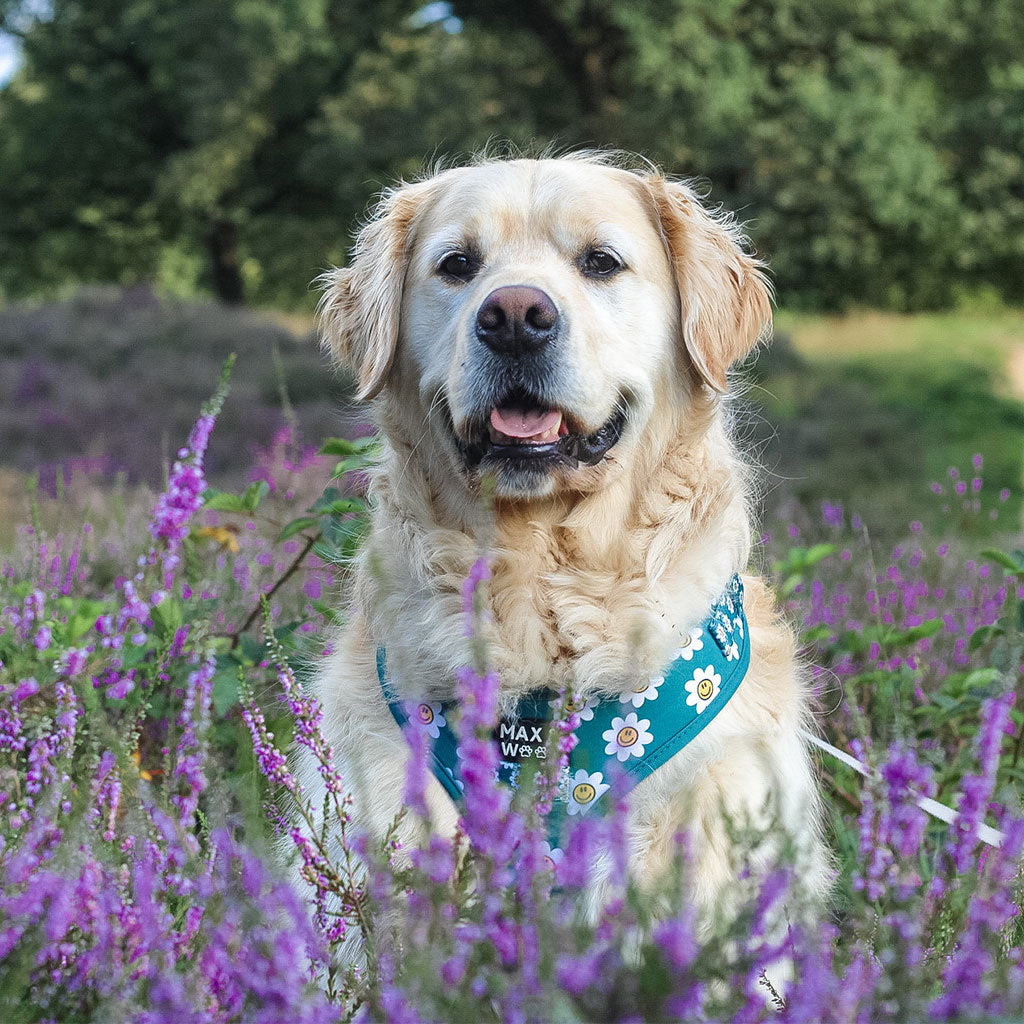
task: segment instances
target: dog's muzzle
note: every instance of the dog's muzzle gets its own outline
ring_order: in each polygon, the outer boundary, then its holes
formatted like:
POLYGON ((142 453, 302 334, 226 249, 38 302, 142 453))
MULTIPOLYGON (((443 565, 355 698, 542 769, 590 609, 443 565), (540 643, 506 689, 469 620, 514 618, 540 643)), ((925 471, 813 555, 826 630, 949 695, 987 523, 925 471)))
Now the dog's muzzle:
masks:
POLYGON ((580 465, 593 466, 601 462, 620 438, 626 422, 626 408, 620 401, 608 420, 598 430, 588 433, 561 410, 546 405, 538 399, 522 392, 508 394, 496 403, 487 416, 478 418, 466 425, 461 432, 452 431, 456 446, 468 470, 513 469, 544 471, 559 467, 574 468, 580 465))
POLYGON ((547 292, 531 285, 520 284, 498 287, 488 294, 477 311, 474 327, 475 338, 487 352, 482 385, 472 401, 474 411, 456 429, 447 406, 448 424, 462 462, 468 472, 496 472, 500 483, 519 493, 527 492, 550 471, 597 465, 619 440, 626 423, 626 405, 620 399, 609 418, 596 430, 590 430, 558 404, 559 378, 557 341, 565 325, 557 307, 547 292))

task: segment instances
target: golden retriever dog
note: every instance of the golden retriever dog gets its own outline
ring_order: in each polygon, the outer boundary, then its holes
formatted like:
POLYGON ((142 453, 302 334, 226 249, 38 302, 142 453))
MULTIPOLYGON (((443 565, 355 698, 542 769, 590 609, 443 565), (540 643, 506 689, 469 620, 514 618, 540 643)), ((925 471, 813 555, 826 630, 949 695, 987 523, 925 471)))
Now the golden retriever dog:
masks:
MULTIPOLYGON (((356 374, 359 398, 370 403, 385 446, 371 481, 372 529, 356 568, 351 613, 315 684, 325 710, 325 732, 355 799, 354 822, 380 839, 402 809, 408 746, 382 692, 375 655, 384 647, 392 691, 413 704, 453 699, 456 669, 468 662, 461 587, 482 549, 490 552, 488 647, 506 709, 530 692, 566 686, 580 701, 644 687, 702 621, 737 572, 743 575, 751 661, 739 689, 708 726, 628 794, 629 871, 642 883, 654 883, 673 860, 674 836, 685 830, 693 843, 688 895, 710 922, 730 904, 739 867, 733 824, 744 823, 789 837, 805 888, 821 897, 829 885, 814 774, 801 730, 809 725, 809 697, 790 628, 779 618, 766 584, 746 571, 752 547, 747 471, 728 429, 728 369, 750 352, 770 326, 770 287, 731 219, 707 210, 692 189, 645 167, 629 170, 604 155, 580 154, 553 159, 490 159, 446 170, 388 192, 359 234, 350 267, 329 274, 321 312, 325 338, 338 359, 356 374)), ((441 785, 431 778, 428 799, 436 829, 454 832, 459 812, 441 785)), ((404 821, 406 842, 416 842, 416 823, 404 821)), ((308 772, 308 790, 317 806, 316 774, 308 772)))

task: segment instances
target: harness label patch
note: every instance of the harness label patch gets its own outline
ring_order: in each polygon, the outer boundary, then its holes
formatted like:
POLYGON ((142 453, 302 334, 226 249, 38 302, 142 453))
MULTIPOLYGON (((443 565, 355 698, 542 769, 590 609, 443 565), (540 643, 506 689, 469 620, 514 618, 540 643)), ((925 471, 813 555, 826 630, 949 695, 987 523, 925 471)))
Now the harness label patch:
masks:
POLYGON ((520 718, 516 719, 502 719, 493 734, 498 746, 501 759, 508 762, 521 763, 532 758, 543 760, 547 758, 546 731, 547 722, 543 719, 531 718, 520 718))

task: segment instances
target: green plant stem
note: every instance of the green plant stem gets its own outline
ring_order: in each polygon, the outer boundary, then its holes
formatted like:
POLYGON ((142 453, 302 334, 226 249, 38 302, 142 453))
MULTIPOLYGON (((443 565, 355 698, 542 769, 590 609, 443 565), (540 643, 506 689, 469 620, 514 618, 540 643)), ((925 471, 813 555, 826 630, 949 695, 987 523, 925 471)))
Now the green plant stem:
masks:
POLYGON ((305 536, 305 543, 294 559, 282 575, 265 594, 261 594, 260 598, 240 628, 231 634, 231 650, 237 648, 242 635, 249 630, 260 614, 263 600, 269 600, 298 569, 316 542, 322 534, 318 533, 312 536, 305 536))

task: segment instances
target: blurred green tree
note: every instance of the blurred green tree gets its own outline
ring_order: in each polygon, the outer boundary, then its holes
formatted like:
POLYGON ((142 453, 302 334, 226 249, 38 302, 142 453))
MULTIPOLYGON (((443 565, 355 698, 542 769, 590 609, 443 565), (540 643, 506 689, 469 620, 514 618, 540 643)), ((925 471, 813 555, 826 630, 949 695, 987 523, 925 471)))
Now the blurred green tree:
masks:
MULTIPOLYGON (((273 4, 237 0, 55 0, 45 15, 25 22, 23 2, 4 0, 0 25, 22 36, 24 65, 0 96, 0 286, 13 295, 78 279, 182 278, 184 286, 195 285, 196 269, 206 256, 205 284, 226 302, 241 302, 246 283, 260 291, 259 259, 246 262, 244 240, 270 211, 286 228, 297 220, 314 233, 320 216, 352 208, 316 159, 319 120, 324 100, 342 91, 353 66, 378 44, 380 31, 406 11, 402 0, 282 0, 273 4)), ((304 272, 306 281, 323 259, 328 242, 315 238, 317 257, 304 272)), ((297 231, 284 236, 256 249, 294 244, 297 231)))
POLYGON ((905 309, 941 306, 985 285, 1014 302, 1024 297, 1024 11, 1018 0, 465 0, 424 5, 416 0, 54 0, 45 16, 25 19, 27 0, 0 0, 0 21, 24 36, 24 66, 0 95, 0 289, 11 297, 86 279, 154 278, 165 287, 207 287, 225 299, 293 306, 308 303, 307 283, 323 265, 343 260, 350 227, 372 193, 392 177, 415 174, 436 155, 464 155, 498 137, 524 145, 612 145, 643 152, 676 174, 707 177, 712 200, 738 211, 772 266, 783 303, 823 309, 858 303, 905 309))

